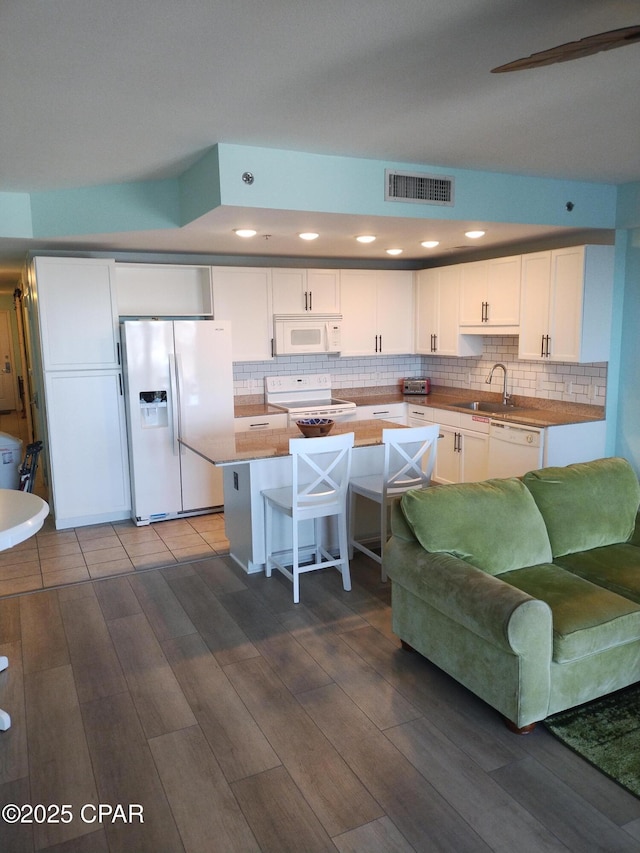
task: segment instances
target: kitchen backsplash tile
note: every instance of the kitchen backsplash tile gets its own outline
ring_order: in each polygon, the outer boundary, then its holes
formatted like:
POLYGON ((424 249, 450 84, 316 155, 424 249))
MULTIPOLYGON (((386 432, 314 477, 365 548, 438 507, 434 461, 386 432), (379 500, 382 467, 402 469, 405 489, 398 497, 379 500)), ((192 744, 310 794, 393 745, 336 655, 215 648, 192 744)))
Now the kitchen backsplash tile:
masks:
MULTIPOLYGON (((280 375, 327 372, 331 374, 333 388, 373 387, 397 384, 404 376, 429 376, 434 384, 483 391, 490 391, 485 381, 491 367, 496 362, 503 362, 508 369, 509 393, 568 402, 605 405, 607 378, 607 363, 581 364, 551 363, 522 361, 518 359, 518 340, 516 336, 485 336, 482 357, 460 358, 408 355, 345 358, 333 355, 287 356, 264 362, 234 362, 234 392, 236 396, 263 394, 265 375, 280 375)), ((496 374, 490 390, 501 391, 501 374, 496 374)))

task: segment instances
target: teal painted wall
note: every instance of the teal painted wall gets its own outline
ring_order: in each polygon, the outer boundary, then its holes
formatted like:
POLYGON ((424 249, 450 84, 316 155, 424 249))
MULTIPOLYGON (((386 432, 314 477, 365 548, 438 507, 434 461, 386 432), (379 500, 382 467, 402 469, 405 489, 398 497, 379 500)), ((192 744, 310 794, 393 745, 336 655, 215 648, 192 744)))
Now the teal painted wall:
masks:
POLYGON ((0 237, 13 238, 30 238, 32 234, 32 226, 30 196, 26 193, 20 193, 0 192, 0 237))
POLYGON ((437 218, 446 220, 469 219, 586 228, 614 228, 616 216, 616 187, 612 185, 559 180, 463 170, 448 170, 430 166, 321 155, 271 149, 220 144, 218 148, 221 203, 225 205, 414 218, 437 218), (455 205, 451 207, 384 200, 384 168, 451 176, 455 179, 455 205), (242 173, 250 171, 255 179, 251 186, 242 182, 242 173), (569 214, 565 206, 569 200, 575 205, 569 214))
POLYGON ((625 284, 622 311, 620 353, 619 357, 617 414, 615 453, 629 459, 640 476, 640 279, 640 228, 628 231, 625 254, 625 284))
POLYGON ((177 228, 181 225, 180 211, 179 184, 177 180, 165 180, 50 191, 31 194, 31 203, 34 237, 56 237, 114 233, 143 230, 177 228))
POLYGON ((179 180, 181 217, 181 225, 186 225, 221 205, 219 169, 218 146, 215 146, 182 175, 179 180))
POLYGON ((432 166, 322 155, 235 145, 222 144, 215 146, 178 179, 143 182, 21 194, 15 193, 0 194, 0 237, 54 238, 180 227, 223 205, 392 217, 456 219, 550 225, 586 229, 614 229, 616 222, 616 187, 612 185, 460 170, 447 170, 432 166), (384 201, 384 168, 426 172, 455 178, 455 203, 453 207, 384 201), (242 182, 242 173, 249 171, 256 177, 252 185, 242 182), (575 205, 569 214, 565 207, 569 200, 575 205))

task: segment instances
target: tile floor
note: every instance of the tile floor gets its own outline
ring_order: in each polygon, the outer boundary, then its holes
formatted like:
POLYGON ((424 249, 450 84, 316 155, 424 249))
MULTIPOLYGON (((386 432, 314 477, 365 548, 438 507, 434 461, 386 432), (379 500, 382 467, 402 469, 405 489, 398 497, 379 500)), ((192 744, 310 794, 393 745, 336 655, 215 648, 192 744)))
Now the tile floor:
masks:
MULTIPOLYGON (((228 553, 228 543, 224 531, 224 515, 220 513, 154 523, 145 527, 137 527, 131 520, 57 531, 50 516, 36 536, 0 554, 0 597, 15 594, 187 562, 228 553)), ((26 440, 26 424, 17 413, 0 414, 0 431, 26 440)), ((34 491, 47 500, 40 467, 34 491)))

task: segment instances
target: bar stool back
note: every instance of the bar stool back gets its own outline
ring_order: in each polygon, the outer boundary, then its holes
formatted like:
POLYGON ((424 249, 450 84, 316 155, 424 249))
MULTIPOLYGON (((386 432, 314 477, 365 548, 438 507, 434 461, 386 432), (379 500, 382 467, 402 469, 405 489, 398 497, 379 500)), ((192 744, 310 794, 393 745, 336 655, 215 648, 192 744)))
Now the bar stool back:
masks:
POLYGON ((265 510, 265 572, 269 578, 274 567, 293 582, 293 603, 299 603, 299 575, 309 571, 334 566, 342 573, 344 590, 351 590, 349 566, 347 523, 347 494, 351 464, 351 453, 354 442, 354 432, 327 437, 290 439, 289 448, 292 459, 292 486, 262 490, 265 510), (274 513, 279 513, 291 519, 291 534, 292 548, 278 553, 273 553, 274 513), (334 516, 338 543, 338 557, 328 551, 327 520, 334 516), (306 520, 313 520, 314 536, 312 544, 301 544, 299 525, 306 520))

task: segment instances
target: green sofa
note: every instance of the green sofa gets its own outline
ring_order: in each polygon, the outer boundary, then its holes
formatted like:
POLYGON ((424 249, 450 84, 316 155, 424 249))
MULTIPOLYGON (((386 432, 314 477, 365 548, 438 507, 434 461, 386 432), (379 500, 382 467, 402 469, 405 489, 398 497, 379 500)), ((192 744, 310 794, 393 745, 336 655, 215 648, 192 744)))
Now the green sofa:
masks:
POLYGON ((537 470, 518 478, 439 486, 408 492, 392 505, 392 534, 384 553, 385 568, 391 581, 393 626, 404 645, 419 652, 503 714, 511 728, 523 733, 551 714, 640 681, 640 486, 633 468, 622 458, 607 458, 591 462, 537 470))

